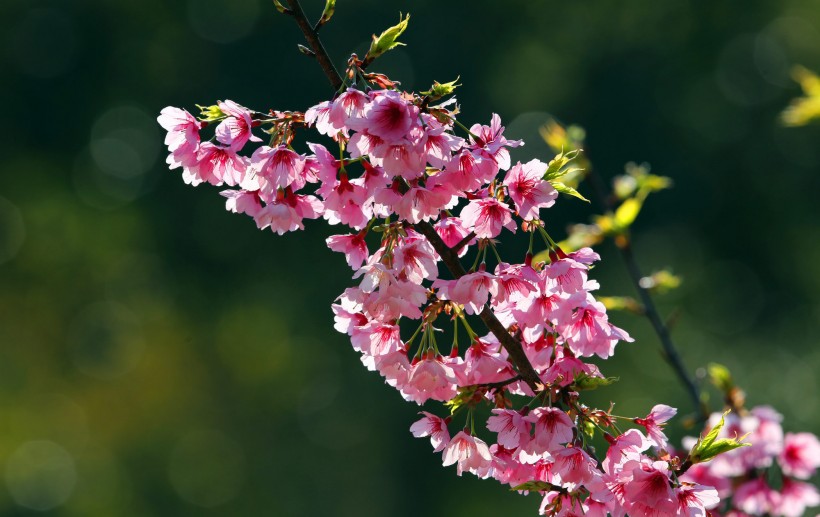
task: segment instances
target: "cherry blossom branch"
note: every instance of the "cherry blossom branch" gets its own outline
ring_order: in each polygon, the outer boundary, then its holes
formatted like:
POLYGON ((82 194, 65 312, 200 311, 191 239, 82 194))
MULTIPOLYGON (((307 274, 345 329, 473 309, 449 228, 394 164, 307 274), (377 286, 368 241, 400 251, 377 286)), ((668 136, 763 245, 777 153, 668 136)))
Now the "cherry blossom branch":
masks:
POLYGON ((293 17, 301 30, 323 71, 335 90, 340 90, 343 85, 343 80, 323 46, 317 32, 318 26, 314 27, 307 18, 298 0, 286 0, 290 10, 284 12, 293 17))
MULTIPOLYGON (((689 373, 672 339, 668 326, 664 323, 654 302, 648 290, 641 285, 642 273, 632 250, 630 239, 626 236, 622 241, 616 240, 616 244, 624 261, 631 280, 644 308, 644 313, 649 320, 660 340, 664 357, 672 368, 688 395, 700 420, 705 421, 709 415, 709 411, 701 399, 700 390, 692 377, 689 373)), ((606 195, 606 191, 603 180, 595 170, 591 169, 588 175, 600 205, 607 211, 613 208, 606 195)))
MULTIPOLYGON (((478 315, 487 328, 498 340, 509 355, 510 360, 516 367, 522 378, 534 392, 538 392, 541 381, 537 373, 529 361, 519 341, 515 339, 495 316, 489 307, 485 305, 478 315)), ((415 229, 427 238, 449 270, 457 280, 466 273, 455 251, 447 246, 430 223, 422 221, 415 225, 415 229)))
MULTIPOLYGON (((512 363, 517 369, 521 377, 534 392, 538 392, 541 381, 537 373, 529 361, 520 342, 514 338, 492 312, 486 304, 483 309, 478 315, 488 329, 499 341, 502 346, 507 352, 512 363)), ((328 55, 315 29, 308 20, 298 0, 286 0, 290 10, 285 12, 294 18, 302 31, 325 75, 333 87, 337 90, 341 89, 343 81, 328 55)), ((416 230, 427 238, 456 280, 467 273, 459 260, 456 251, 447 246, 430 223, 423 221, 414 225, 416 230)))

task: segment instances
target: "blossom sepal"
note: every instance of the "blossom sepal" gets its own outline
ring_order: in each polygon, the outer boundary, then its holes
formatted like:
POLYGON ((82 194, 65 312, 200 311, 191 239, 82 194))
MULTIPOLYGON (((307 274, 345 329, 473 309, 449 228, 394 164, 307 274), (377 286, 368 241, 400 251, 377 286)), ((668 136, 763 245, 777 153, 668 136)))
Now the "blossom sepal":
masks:
POLYGON ((704 436, 700 437, 695 444, 689 454, 688 460, 693 464, 703 463, 708 461, 723 453, 742 447, 751 446, 751 443, 741 442, 748 434, 744 435, 739 438, 728 438, 716 439, 725 424, 725 416, 731 411, 727 410, 721 417, 720 421, 704 436))

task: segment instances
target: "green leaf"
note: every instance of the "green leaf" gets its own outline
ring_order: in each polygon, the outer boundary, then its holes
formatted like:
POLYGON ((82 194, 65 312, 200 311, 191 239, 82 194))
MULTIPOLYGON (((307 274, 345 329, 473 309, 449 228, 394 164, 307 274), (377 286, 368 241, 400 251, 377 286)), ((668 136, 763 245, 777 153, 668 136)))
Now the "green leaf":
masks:
POLYGON ((614 224, 615 228, 621 231, 628 229, 630 225, 634 222, 642 207, 642 202, 636 198, 629 198, 622 203, 615 212, 614 217, 614 224))
POLYGON ((616 377, 611 377, 603 378, 590 376, 584 373, 581 373, 575 377, 572 386, 576 391, 587 390, 594 390, 602 386, 609 386, 620 379, 616 377))
POLYGON ((625 310, 637 314, 644 314, 644 309, 633 297, 619 296, 598 296, 597 298, 599 302, 603 303, 608 310, 625 310))
POLYGON ((206 106, 196 105, 200 110, 199 120, 207 122, 212 122, 223 119, 227 116, 221 109, 218 105, 214 105, 206 106))
POLYGON ((706 462, 720 454, 726 452, 742 447, 752 445, 741 441, 749 434, 739 438, 728 438, 716 439, 725 424, 725 417, 731 410, 727 410, 721 417, 720 422, 713 427, 705 436, 701 436, 693 447, 689 454, 689 460, 694 464, 706 462))
POLYGON ((310 57, 315 57, 315 52, 307 47, 301 44, 297 44, 297 48, 301 53, 310 57))
POLYGON ((557 155, 554 159, 549 162, 547 169, 543 177, 543 179, 548 181, 556 179, 572 172, 582 170, 579 168, 574 168, 566 167, 570 162, 578 157, 581 151, 579 148, 566 153, 562 152, 557 155))
POLYGON ((561 487, 544 481, 528 481, 530 482, 523 483, 511 488, 510 491, 525 491, 534 492, 557 491, 561 490, 561 487))
POLYGON ((460 77, 457 77, 456 80, 446 83, 440 83, 435 80, 430 90, 422 92, 420 94, 431 97, 433 101, 454 93, 454 90, 461 84, 456 84, 460 77))
POLYGON ((402 46, 405 44, 397 41, 398 37, 407 29, 410 16, 409 13, 403 20, 400 16, 400 22, 384 31, 379 36, 373 35, 373 40, 364 61, 370 62, 379 57, 386 52, 398 46, 402 46))
POLYGON ((467 387, 459 388, 456 396, 444 404, 450 407, 450 414, 453 415, 464 406, 472 402, 475 396, 475 392, 479 387, 467 387))
POLYGON ((330 20, 335 12, 336 0, 326 0, 325 6, 317 25, 317 28, 322 26, 330 20))
POLYGON ((282 4, 281 4, 279 0, 273 0, 274 5, 278 12, 283 13, 281 14, 289 13, 291 9, 289 9, 282 4))
POLYGON ((723 365, 716 363, 711 363, 707 365, 707 370, 711 381, 715 387, 716 387, 724 393, 729 393, 734 387, 734 382, 728 368, 723 365))
POLYGON ((558 192, 572 196, 588 203, 590 201, 580 194, 577 190, 562 183, 558 181, 552 180, 548 180, 549 182, 558 192))
POLYGON ((669 291, 677 288, 681 285, 682 281, 681 277, 677 276, 667 269, 664 269, 659 271, 653 272, 650 276, 642 277, 639 282, 641 287, 660 294, 663 294, 669 291))

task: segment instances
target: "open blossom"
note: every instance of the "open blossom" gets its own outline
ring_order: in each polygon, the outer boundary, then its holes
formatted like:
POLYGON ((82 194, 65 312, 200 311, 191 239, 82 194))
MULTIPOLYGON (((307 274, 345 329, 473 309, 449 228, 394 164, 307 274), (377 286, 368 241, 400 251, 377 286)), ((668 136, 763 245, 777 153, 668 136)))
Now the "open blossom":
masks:
POLYGON ((530 440, 531 423, 518 411, 497 408, 492 410, 493 415, 488 418, 487 425, 488 429, 498 434, 498 444, 509 449, 514 449, 530 440))
POLYGON ((461 212, 460 217, 467 228, 472 229, 478 238, 492 238, 498 236, 501 232, 502 228, 506 228, 511 231, 515 232, 516 226, 512 219, 510 208, 493 197, 488 198, 472 200, 461 212))
POLYGON ((410 430, 414 437, 425 437, 429 436, 435 452, 440 452, 447 446, 450 441, 450 437, 446 421, 438 416, 422 411, 423 418, 414 423, 410 428, 410 430))
POLYGON ((190 169, 194 185, 200 182, 207 182, 213 185, 227 184, 233 186, 241 184, 245 177, 248 165, 247 158, 239 155, 231 148, 206 142, 200 145, 197 157, 197 165, 190 169))
POLYGON ((242 213, 254 217, 260 212, 263 207, 257 192, 242 190, 225 190, 219 193, 226 198, 226 210, 236 213, 242 213))
POLYGON ((567 253, 552 246, 546 263, 533 258, 532 245, 521 264, 505 262, 522 250, 494 246, 503 229, 536 228, 530 222, 555 203, 557 192, 543 177, 547 165, 538 160, 512 165, 508 149, 524 143, 505 139, 500 118, 494 114, 489 126, 474 124, 467 139, 455 135, 455 111, 446 103, 430 107, 421 96, 389 89, 364 91, 350 87, 335 98, 315 105, 304 114, 304 124, 336 141, 330 148, 308 142, 306 155, 293 149, 295 128, 303 125, 299 112, 278 112, 270 119, 228 100, 218 104, 225 116, 203 144, 199 133, 208 125, 181 109, 166 107, 157 119, 166 131, 170 168, 181 167, 184 182, 233 186, 221 192, 228 211, 250 215, 260 228, 282 233, 304 228, 304 219, 324 218, 331 224, 344 224, 357 231, 327 237, 328 248, 343 254, 360 285, 346 289, 332 306, 335 329, 346 335, 365 368, 378 373, 407 400, 422 404, 432 400, 448 403, 455 413, 467 408, 469 428, 450 438, 449 420, 427 412, 409 428, 415 437, 429 437, 445 466, 457 464, 457 470, 543 495, 541 513, 553 517, 689 517, 761 515, 797 517, 820 501, 817 489, 799 480, 811 477, 820 465, 820 442, 811 433, 783 434, 780 415, 767 406, 730 414, 721 437, 749 434, 752 445, 723 454, 709 462, 692 465, 670 448, 662 427, 677 411, 659 403, 643 418, 628 417, 640 428, 620 431, 620 417, 582 403, 584 381, 605 377, 586 357, 609 358, 619 340, 632 341, 628 334, 609 322, 605 306, 592 295, 599 283, 589 278, 591 265, 601 257, 587 247, 567 253), (470 269, 454 267, 452 261, 478 242, 479 255, 470 269), (487 443, 473 435, 474 419, 483 417, 495 443, 487 443), (609 447, 594 454, 586 435, 602 430, 609 447), (259 142, 252 129, 257 126, 271 136, 271 143, 241 152, 248 142, 259 142), (437 338, 443 323, 456 325, 451 348, 437 338), (479 338, 470 321, 482 319, 493 332, 479 338), (783 476, 775 480, 764 471, 777 461, 783 476), (378 247, 370 254, 367 241, 378 247))
POLYGON ((517 140, 507 140, 503 134, 505 129, 501 124, 501 119, 497 114, 493 114, 489 126, 474 124, 470 129, 471 134, 477 137, 473 141, 473 145, 481 151, 486 156, 491 157, 501 170, 507 170, 510 166, 510 162, 509 147, 518 147, 524 145, 523 141, 517 140))
POLYGON ((361 267, 369 255, 366 243, 364 237, 360 232, 356 234, 336 235, 331 236, 326 239, 326 243, 331 250, 343 253, 345 254, 348 265, 355 270, 361 267))
POLYGON ((613 354, 615 346, 619 340, 632 341, 631 337, 624 331, 610 324, 607 318, 604 305, 600 302, 586 300, 577 309, 568 323, 558 326, 571 350, 576 354, 585 357, 596 355, 605 359, 613 354))
POLYGON ((523 445, 519 452, 521 462, 532 464, 544 458, 550 458, 551 454, 562 448, 564 444, 572 440, 574 426, 568 415, 563 411, 554 407, 541 407, 534 409, 526 416, 526 420, 534 424, 534 434, 532 440, 528 443, 523 445))
POLYGON ((539 219, 539 208, 547 208, 554 204, 558 194, 554 187, 547 181, 543 180, 543 176, 547 168, 546 164, 538 160, 532 160, 524 164, 518 163, 508 171, 503 183, 507 188, 510 196, 515 203, 518 213, 523 220, 539 219))
POLYGON ((219 107, 227 116, 217 127, 215 131, 217 140, 221 143, 230 147, 235 150, 241 150, 248 141, 257 142, 261 142, 261 139, 252 134, 253 121, 250 110, 230 100, 218 102, 219 107))
POLYGON ((457 463, 457 473, 459 476, 466 471, 473 473, 489 468, 492 462, 492 456, 486 443, 478 438, 461 431, 452 438, 444 450, 443 459, 443 466, 448 466, 457 463))
POLYGON ((359 117, 351 117, 347 123, 350 128, 356 131, 366 130, 370 134, 379 138, 387 144, 397 143, 404 138, 413 126, 419 124, 419 115, 418 108, 410 104, 397 92, 390 90, 383 90, 374 96, 374 100, 366 104, 359 117))
POLYGON ((295 191, 299 189, 306 183, 302 176, 305 165, 305 159, 285 146, 281 145, 274 148, 267 146, 262 146, 255 151, 251 159, 251 166, 255 174, 269 182, 273 191, 277 188, 284 188, 292 185, 295 191))
POLYGON ((431 399, 442 401, 447 401, 456 395, 456 378, 452 368, 441 358, 429 357, 419 361, 413 365, 407 382, 402 391, 407 398, 422 405, 426 400, 431 399))
POLYGON ((645 427, 650 440, 658 447, 663 449, 668 448, 668 440, 662 430, 664 424, 677 413, 677 409, 663 404, 659 404, 654 406, 648 415, 644 418, 635 419, 635 423, 645 427))
POLYGON ((800 479, 809 479, 820 465, 820 442, 816 436, 810 433, 787 433, 785 437, 783 449, 778 457, 778 461, 785 475, 791 476, 800 479))
POLYGON ((203 126, 195 117, 185 110, 169 106, 163 109, 157 119, 160 125, 168 132, 165 138, 165 143, 170 153, 167 162, 172 169, 182 166, 190 167, 196 164, 197 158, 197 152, 200 142, 199 132, 203 126))

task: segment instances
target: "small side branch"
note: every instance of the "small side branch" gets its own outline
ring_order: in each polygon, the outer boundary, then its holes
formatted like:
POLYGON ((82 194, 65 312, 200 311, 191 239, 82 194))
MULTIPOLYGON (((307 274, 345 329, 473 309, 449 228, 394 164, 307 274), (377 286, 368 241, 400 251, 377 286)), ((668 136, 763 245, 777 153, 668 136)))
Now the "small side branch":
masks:
MULTIPOLYGON (((529 361, 520 342, 511 335, 489 308, 485 306, 479 316, 486 326, 498 340, 509 355, 510 360, 518 371, 521 377, 534 392, 538 392, 541 381, 537 373, 529 361)), ((290 10, 287 14, 293 16, 303 33, 309 45, 326 76, 334 89, 339 90, 343 84, 342 79, 329 57, 318 36, 315 28, 311 26, 298 0, 286 0, 290 10)), ((415 225, 415 229, 427 238, 455 278, 459 278, 467 274, 458 257, 457 251, 448 247, 429 222, 421 222, 415 225)), ((459 248, 464 245, 465 243, 459 243, 459 248)))
MULTIPOLYGON (((630 241, 627 237, 623 243, 616 243, 633 284, 644 307, 644 311, 660 341, 664 357, 670 365, 690 398, 696 412, 701 420, 705 421, 708 417, 708 410, 701 400, 699 388, 685 366, 671 337, 668 327, 663 321, 655 304, 648 290, 641 285, 640 281, 643 276, 632 250, 630 241)), ((604 182, 594 169, 590 169, 589 178, 600 205, 606 210, 612 210, 612 205, 608 202, 604 182)))
POLYGON ((340 90, 343 85, 343 81, 318 36, 316 28, 313 27, 307 18, 298 0, 286 0, 290 11, 286 13, 293 16, 326 76, 335 90, 340 90))

